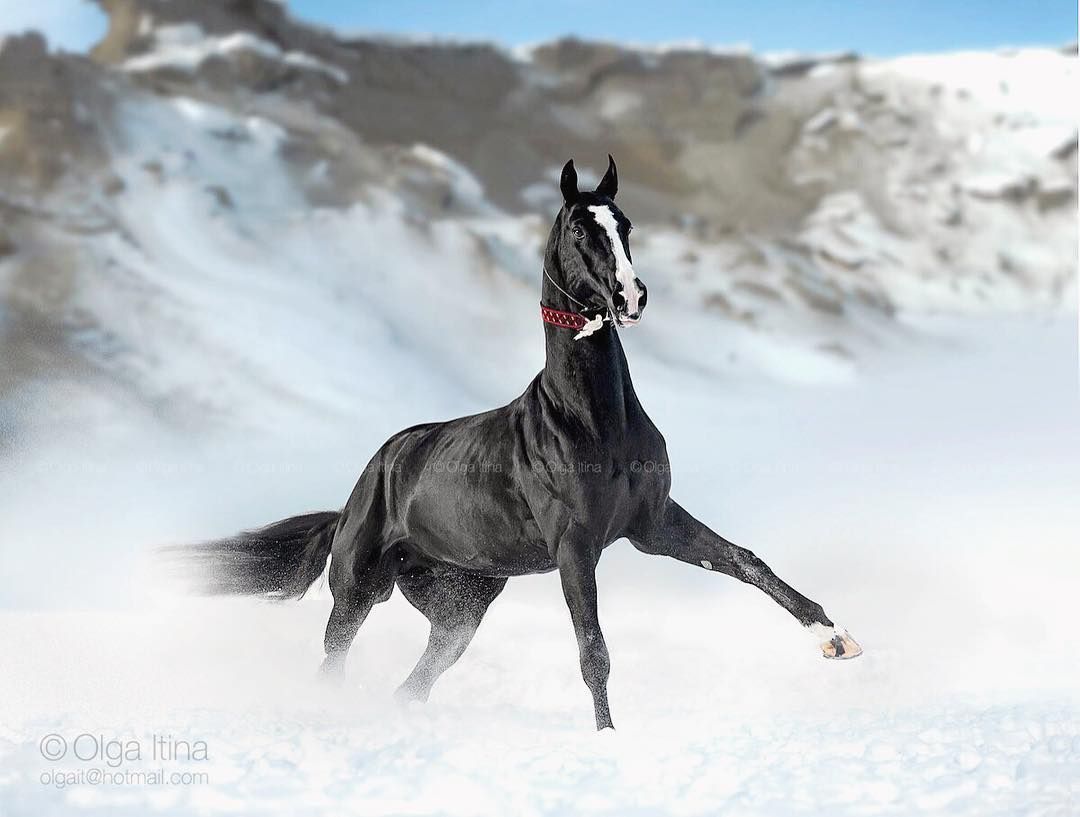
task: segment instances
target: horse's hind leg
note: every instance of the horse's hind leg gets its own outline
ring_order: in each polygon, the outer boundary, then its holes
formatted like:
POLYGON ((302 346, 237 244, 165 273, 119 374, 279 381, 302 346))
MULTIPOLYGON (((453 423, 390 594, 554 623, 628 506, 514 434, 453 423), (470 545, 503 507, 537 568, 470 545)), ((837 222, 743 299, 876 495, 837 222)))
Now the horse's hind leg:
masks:
POLYGON ((490 604, 505 587, 507 578, 484 577, 455 572, 433 576, 398 577, 398 586, 409 601, 429 619, 431 630, 426 650, 414 669, 396 693, 399 699, 426 701, 437 678, 459 659, 471 641, 490 604))
POLYGON ((357 557, 350 553, 341 557, 335 555, 331 564, 329 582, 334 599, 334 605, 326 629, 324 643, 326 654, 321 670, 325 674, 336 674, 342 669, 350 646, 360 627, 373 606, 389 598, 392 592, 397 561, 396 554, 390 551, 381 554, 377 552, 357 557))
POLYGON ((336 674, 342 669, 349 648, 357 632, 373 605, 390 598, 398 562, 396 548, 384 548, 381 540, 383 509, 378 501, 381 491, 379 476, 372 480, 367 472, 359 481, 343 512, 331 549, 329 583, 334 599, 334 605, 326 629, 324 642, 326 654, 321 670, 326 674, 336 674))
POLYGON ((336 674, 340 672, 351 644, 364 620, 374 605, 391 597, 398 561, 396 548, 385 547, 383 538, 386 509, 383 503, 384 452, 380 450, 361 476, 342 512, 332 545, 329 570, 329 585, 335 602, 325 632, 324 642, 326 657, 321 667, 323 674, 336 674))

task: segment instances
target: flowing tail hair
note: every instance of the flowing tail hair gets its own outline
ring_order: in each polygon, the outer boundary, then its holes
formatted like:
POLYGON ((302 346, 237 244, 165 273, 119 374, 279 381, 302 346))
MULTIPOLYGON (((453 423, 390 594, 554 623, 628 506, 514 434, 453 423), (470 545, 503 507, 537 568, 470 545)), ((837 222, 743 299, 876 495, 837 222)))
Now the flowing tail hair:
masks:
POLYGON ((179 577, 190 590, 201 595, 259 595, 275 599, 301 598, 324 571, 341 512, 319 512, 289 518, 256 530, 244 532, 230 538, 190 545, 169 546, 161 550, 167 572, 179 577))

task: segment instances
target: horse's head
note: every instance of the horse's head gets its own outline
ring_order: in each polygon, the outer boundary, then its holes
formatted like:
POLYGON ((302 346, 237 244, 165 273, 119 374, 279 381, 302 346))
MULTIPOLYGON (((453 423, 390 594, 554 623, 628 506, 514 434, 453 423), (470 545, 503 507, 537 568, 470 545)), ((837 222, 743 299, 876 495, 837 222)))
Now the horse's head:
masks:
POLYGON ((560 184, 564 203, 552 229, 547 248, 548 275, 555 276, 557 285, 584 311, 597 310, 608 312, 620 327, 639 322, 647 297, 646 287, 634 274, 629 247, 629 236, 633 226, 614 202, 618 186, 616 164, 609 154, 609 168, 594 192, 578 192, 577 175, 572 159, 563 167, 560 184))

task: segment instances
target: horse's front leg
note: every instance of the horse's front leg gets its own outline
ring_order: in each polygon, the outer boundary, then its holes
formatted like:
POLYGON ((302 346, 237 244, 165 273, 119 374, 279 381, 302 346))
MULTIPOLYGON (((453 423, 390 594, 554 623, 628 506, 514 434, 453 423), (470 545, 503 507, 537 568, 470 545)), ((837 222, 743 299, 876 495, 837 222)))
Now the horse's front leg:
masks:
POLYGON ((610 670, 609 654, 598 621, 597 596, 595 572, 599 551, 591 542, 578 540, 573 537, 566 537, 559 543, 556 558, 563 591, 571 616, 577 639, 582 676, 592 695, 597 729, 613 728, 608 702, 607 683, 610 670))
POLYGON ((650 530, 639 536, 630 537, 635 547, 646 553, 669 556, 685 562, 728 574, 762 590, 794 616, 818 638, 823 654, 828 658, 854 658, 862 653, 861 646, 842 628, 836 627, 820 605, 799 593, 773 573, 769 567, 751 551, 727 541, 693 517, 677 503, 669 498, 662 517, 650 530))

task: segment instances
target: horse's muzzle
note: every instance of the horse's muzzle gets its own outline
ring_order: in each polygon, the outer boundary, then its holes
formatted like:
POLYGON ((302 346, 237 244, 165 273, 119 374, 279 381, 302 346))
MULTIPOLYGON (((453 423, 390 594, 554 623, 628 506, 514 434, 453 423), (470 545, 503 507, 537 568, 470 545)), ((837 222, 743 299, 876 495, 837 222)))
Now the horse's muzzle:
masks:
POLYGON ((639 323, 647 301, 647 288, 639 279, 635 278, 633 283, 637 289, 637 309, 634 313, 629 312, 626 298, 620 290, 612 295, 612 307, 611 311, 616 324, 621 327, 630 326, 639 323))

